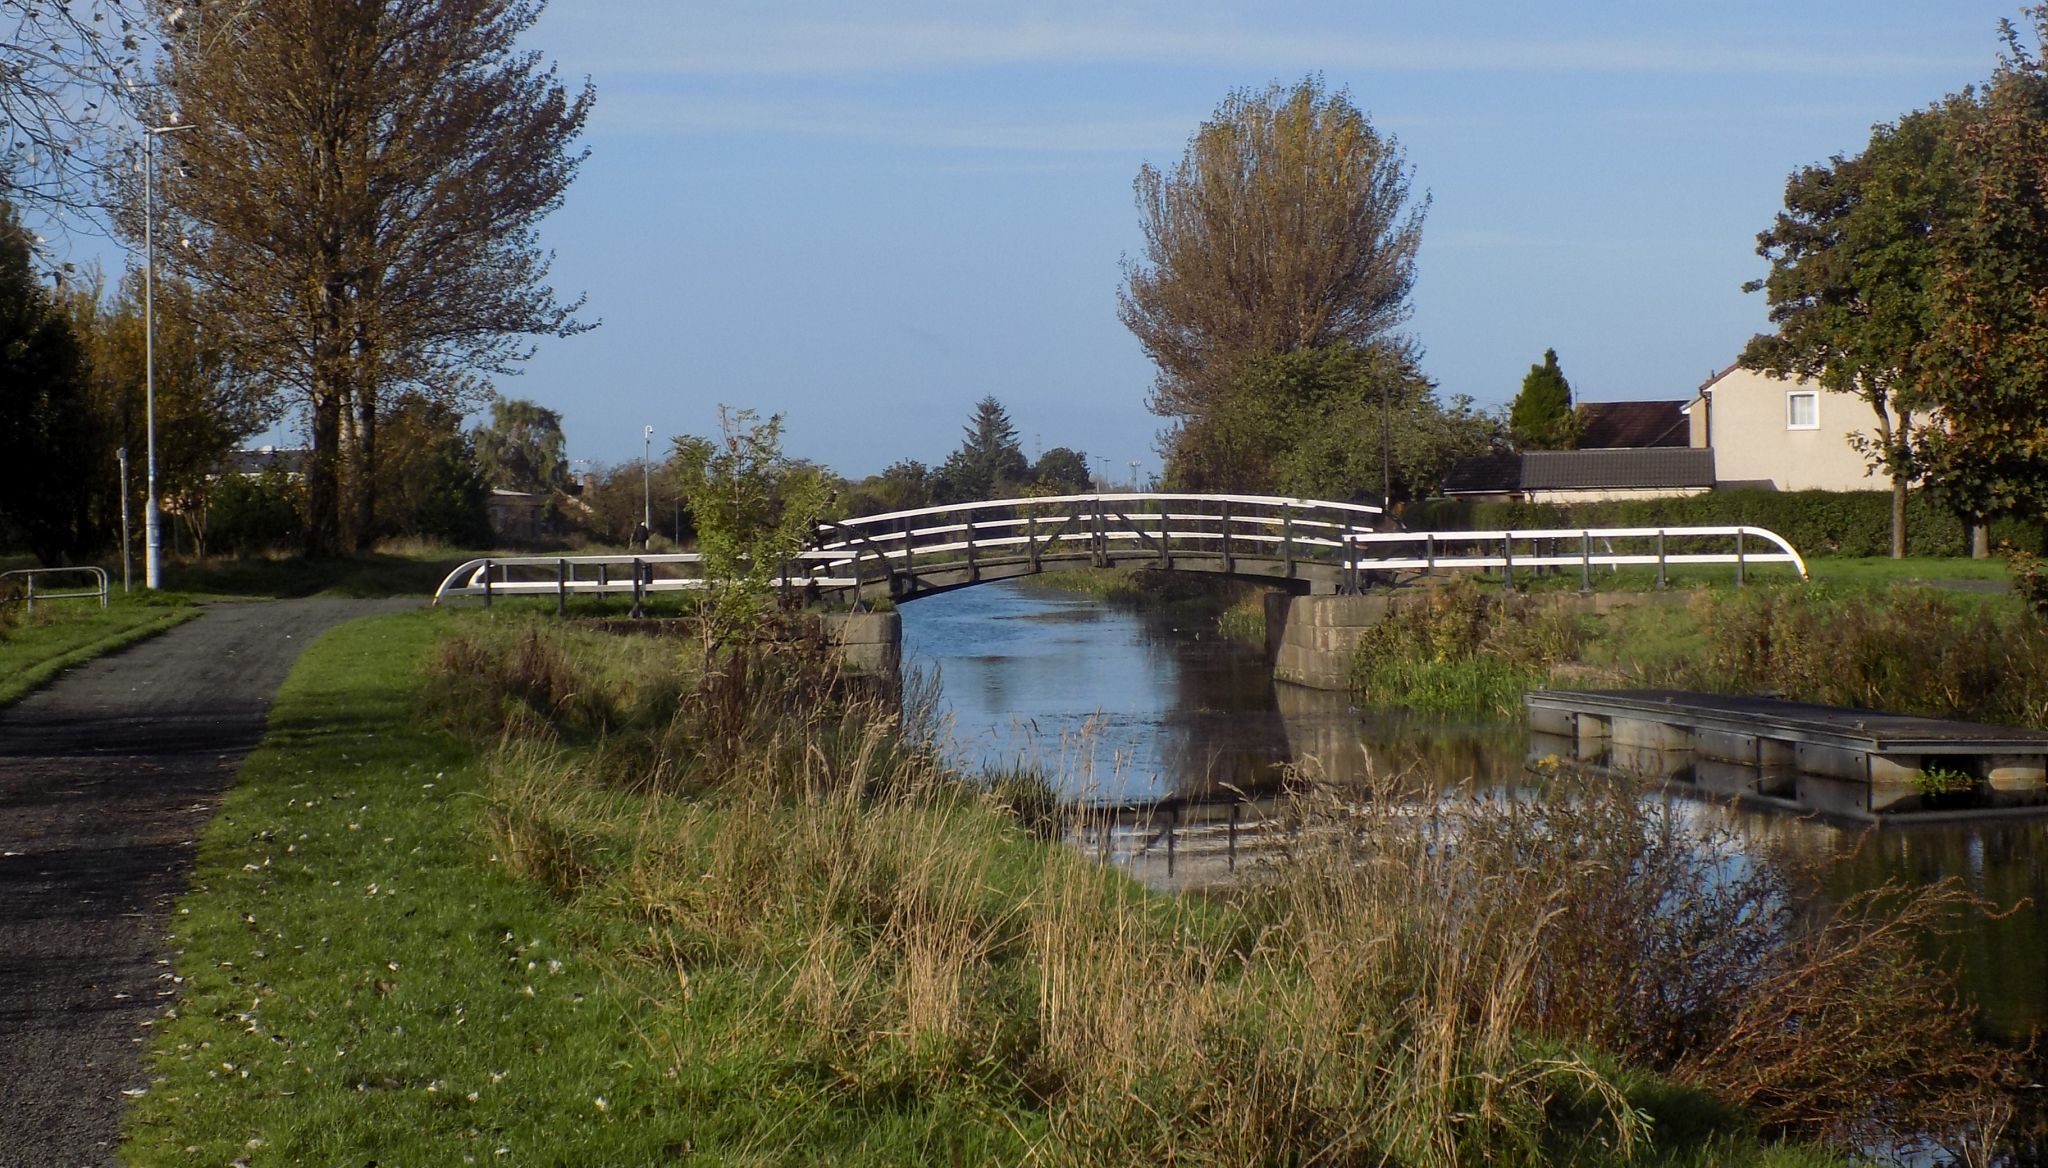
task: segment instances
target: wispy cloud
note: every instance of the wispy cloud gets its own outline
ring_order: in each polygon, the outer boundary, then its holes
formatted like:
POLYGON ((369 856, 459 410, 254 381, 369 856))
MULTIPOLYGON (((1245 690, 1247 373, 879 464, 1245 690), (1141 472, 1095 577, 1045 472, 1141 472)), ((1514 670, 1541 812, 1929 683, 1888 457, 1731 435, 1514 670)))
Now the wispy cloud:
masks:
POLYGON ((601 103, 597 130, 602 133, 657 137, 706 134, 781 135, 838 139, 901 147, 1049 153, 1131 153, 1176 146, 1185 140, 1189 128, 1185 118, 1153 117, 1107 118, 1084 115, 1016 120, 936 107, 914 107, 854 101, 776 101, 641 91, 616 92, 601 103))
POLYGON ((678 76, 845 76, 1021 66, 1172 65, 1259 69, 1403 72, 1583 72, 1690 75, 1720 74, 1887 75, 1982 64, 1926 54, 1837 44, 1819 52, 1804 44, 1781 47, 1694 37, 1460 37, 1374 36, 1323 29, 1252 27, 1228 18, 1108 15, 950 17, 888 16, 857 20, 829 17, 774 19, 751 10, 741 19, 618 4, 580 16, 572 35, 608 70, 678 76))

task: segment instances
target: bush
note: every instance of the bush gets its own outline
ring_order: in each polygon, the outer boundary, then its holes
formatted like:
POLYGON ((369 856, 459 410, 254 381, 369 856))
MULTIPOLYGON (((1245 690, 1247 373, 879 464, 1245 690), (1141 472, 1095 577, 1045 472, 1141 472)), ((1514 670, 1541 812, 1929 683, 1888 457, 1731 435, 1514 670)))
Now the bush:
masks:
POLYGON ((207 507, 207 540, 211 550, 232 555, 252 555, 292 548, 300 541, 302 529, 302 490, 282 469, 272 466, 257 476, 227 475, 215 487, 207 507))
POLYGON ((1584 636, 1577 615, 1548 598, 1482 592, 1469 577, 1460 577, 1431 585, 1418 594, 1395 598, 1387 616, 1369 627, 1358 643, 1351 667, 1351 690, 1361 703, 1437 715, 1476 713, 1512 718, 1520 716, 1522 693, 1540 684, 1553 664, 1573 658, 1584 636))
POLYGON ((2048 624, 2030 611, 2010 611, 1918 587, 1896 586, 1880 596, 1858 591, 1838 593, 1809 584, 1798 588, 1757 588, 1733 595, 1702 591, 1693 598, 1693 610, 1708 637, 1708 652, 1664 680, 1670 685, 1727 692, 1776 692, 1794 699, 1835 705, 2029 726, 2048 726, 2048 624))
MULTIPOLYGON (((1571 503, 1471 502, 1435 499, 1406 509, 1401 518, 1413 530, 1743 525, 1763 527, 1785 537, 1804 557, 1889 555, 1891 493, 1883 491, 1796 491, 1726 490, 1685 497, 1571 503)), ((1936 556, 1968 554, 1967 526, 1925 490, 1908 495, 1907 550, 1911 555, 1936 556)), ((2042 551, 2044 534, 2039 524, 2009 518, 1992 523, 1992 539, 2023 550, 2042 551)))

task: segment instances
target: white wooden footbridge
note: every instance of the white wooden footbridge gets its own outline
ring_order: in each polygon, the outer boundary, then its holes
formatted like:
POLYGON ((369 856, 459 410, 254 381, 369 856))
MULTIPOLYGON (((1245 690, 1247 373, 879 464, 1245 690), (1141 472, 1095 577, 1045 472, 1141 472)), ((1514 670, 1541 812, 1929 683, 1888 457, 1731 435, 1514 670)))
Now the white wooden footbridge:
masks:
MULTIPOLYGON (((1582 587, 1591 587, 1594 569, 1656 567, 1660 587, 1669 567, 1684 565, 1732 565, 1739 583, 1752 565, 1783 564, 1805 579, 1805 564, 1787 540, 1761 527, 1720 526, 1412 532, 1398 530, 1378 506, 1252 494, 1106 493, 992 500, 905 510, 819 524, 811 544, 781 567, 773 582, 795 602, 846 602, 856 606, 885 597, 900 603, 960 588, 1057 569, 1129 565, 1281 583, 1301 593, 1353 592, 1423 574, 1492 569, 1512 583, 1516 570, 1579 572, 1582 587)), ((645 595, 705 587, 703 560, 697 553, 489 557, 455 567, 436 591, 435 602, 454 597, 554 596, 564 608, 570 595, 645 595)))

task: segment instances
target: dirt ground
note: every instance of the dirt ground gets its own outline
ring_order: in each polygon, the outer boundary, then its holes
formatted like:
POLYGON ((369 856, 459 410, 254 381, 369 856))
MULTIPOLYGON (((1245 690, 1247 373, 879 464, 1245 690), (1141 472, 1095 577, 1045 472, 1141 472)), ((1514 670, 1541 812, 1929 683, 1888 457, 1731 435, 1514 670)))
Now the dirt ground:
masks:
POLYGON ((172 902, 187 886, 195 839, 263 730, 272 698, 302 650, 324 630, 346 619, 418 606, 413 600, 290 600, 212 605, 206 615, 150 640, 69 671, 49 686, 0 712, 0 1168, 113 1164, 125 1095, 146 1085, 139 1057, 149 1022, 175 993, 165 935, 172 902))

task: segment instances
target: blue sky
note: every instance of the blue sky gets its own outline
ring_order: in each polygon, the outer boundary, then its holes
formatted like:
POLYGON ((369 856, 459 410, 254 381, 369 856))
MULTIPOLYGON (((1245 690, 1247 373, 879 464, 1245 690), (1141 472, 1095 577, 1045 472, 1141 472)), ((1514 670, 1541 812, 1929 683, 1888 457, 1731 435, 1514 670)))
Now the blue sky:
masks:
POLYGON ((936 464, 956 446, 973 402, 991 393, 1007 406, 1027 448, 1078 446, 1124 477, 1130 460, 1156 470, 1159 421, 1144 406, 1153 370, 1114 314, 1120 257, 1140 245, 1131 182, 1141 162, 1169 166, 1228 90, 1321 73, 1407 148, 1416 192, 1431 194, 1411 327, 1443 392, 1504 403, 1546 347, 1555 347, 1582 400, 1685 396, 1765 323, 1762 301, 1739 286, 1763 271, 1752 249, 1794 167, 1862 146, 1870 127, 1989 74, 2000 48, 1995 27, 2017 4, 1954 0, 1691 4, 1221 3, 1216 2, 683 4, 667 0, 555 0, 528 39, 573 79, 589 74, 599 91, 584 174, 544 230, 559 290, 585 294, 599 330, 554 342, 501 390, 562 410, 572 455, 613 463, 640 455, 643 424, 666 436, 713 429, 719 403, 787 414, 787 448, 857 477, 905 456, 936 464))

